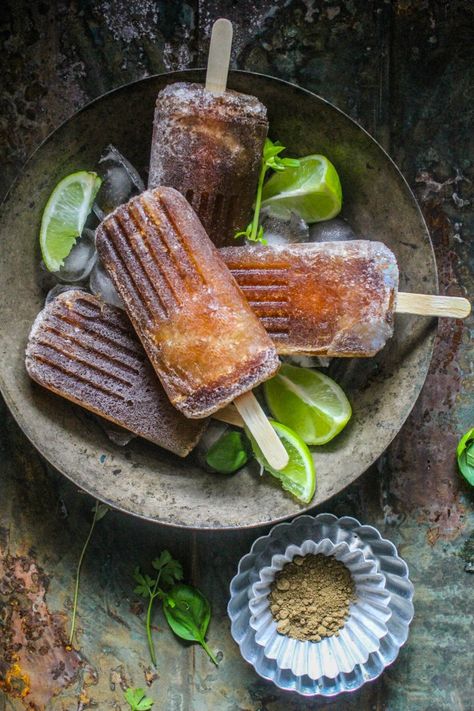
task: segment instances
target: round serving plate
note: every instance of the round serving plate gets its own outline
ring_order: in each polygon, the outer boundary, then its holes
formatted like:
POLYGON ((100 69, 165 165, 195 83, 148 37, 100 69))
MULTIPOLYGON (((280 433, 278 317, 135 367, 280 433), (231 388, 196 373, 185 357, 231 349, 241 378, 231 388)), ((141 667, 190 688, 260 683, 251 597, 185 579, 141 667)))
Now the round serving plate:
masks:
MULTIPOLYGON (((210 529, 246 527, 278 522, 322 503, 354 481, 376 460, 396 435, 414 405, 427 374, 436 330, 436 320, 397 314, 394 336, 376 358, 333 360, 329 372, 346 391, 353 408, 353 418, 342 434, 328 445, 314 449, 317 477, 317 493, 310 506, 299 505, 269 476, 260 477, 255 463, 231 477, 204 472, 191 456, 183 460, 138 438, 122 449, 110 442, 97 422, 83 410, 31 383, 24 368, 24 352, 29 330, 44 301, 37 268, 40 260, 38 236, 42 210, 52 189, 63 176, 80 169, 93 169, 106 145, 112 142, 146 178, 156 94, 167 84, 178 81, 204 81, 204 70, 188 70, 155 76, 124 86, 92 102, 54 131, 36 151, 6 198, 0 217, 1 246, 0 259, 1 297, 0 301, 0 388, 16 420, 33 444, 52 465, 93 496, 122 511, 167 525, 210 529)), ((429 235, 414 196, 395 164, 372 137, 341 111, 313 93, 277 79, 248 72, 233 71, 228 79, 230 88, 257 96, 268 107, 271 138, 280 140, 294 156, 322 152, 335 164, 341 178, 344 197, 343 214, 360 237, 384 241, 395 253, 399 262, 401 291, 437 293, 436 267, 429 235)))

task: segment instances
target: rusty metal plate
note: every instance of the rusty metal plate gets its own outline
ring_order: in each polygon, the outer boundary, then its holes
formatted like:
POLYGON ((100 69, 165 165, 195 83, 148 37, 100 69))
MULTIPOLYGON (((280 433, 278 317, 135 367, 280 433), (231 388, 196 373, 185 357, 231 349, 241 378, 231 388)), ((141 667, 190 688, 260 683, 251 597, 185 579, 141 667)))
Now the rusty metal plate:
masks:
MULTIPOLYGON (((24 368, 24 349, 30 327, 44 300, 38 280, 39 247, 38 234, 42 209, 54 185, 69 172, 93 168, 106 144, 113 143, 143 172, 147 167, 155 95, 165 84, 179 80, 202 81, 203 71, 190 70, 151 77, 121 88, 94 101, 61 126, 41 145, 8 195, 1 214, 0 277, 3 289, 0 311, 1 390, 22 429, 46 459, 84 490, 120 510, 168 525, 211 529, 253 526, 279 521, 320 504, 353 482, 386 449, 412 409, 428 372, 437 322, 412 316, 397 315, 395 336, 375 359, 334 361, 330 371, 347 393, 355 411, 351 423, 335 441, 314 451, 318 479, 316 496, 311 507, 300 506, 269 477, 260 477, 256 466, 250 466, 236 475, 224 477, 203 472, 191 456, 184 461, 139 439, 124 448, 113 445, 89 414, 30 383, 24 368)), ((437 273, 429 236, 413 194, 391 159, 359 125, 320 97, 280 80, 246 72, 231 72, 229 84, 232 88, 258 96, 269 109, 271 134, 296 154, 324 153, 339 170, 344 192, 343 214, 361 237, 382 240, 394 251, 399 261, 402 291, 437 292, 437 273)))

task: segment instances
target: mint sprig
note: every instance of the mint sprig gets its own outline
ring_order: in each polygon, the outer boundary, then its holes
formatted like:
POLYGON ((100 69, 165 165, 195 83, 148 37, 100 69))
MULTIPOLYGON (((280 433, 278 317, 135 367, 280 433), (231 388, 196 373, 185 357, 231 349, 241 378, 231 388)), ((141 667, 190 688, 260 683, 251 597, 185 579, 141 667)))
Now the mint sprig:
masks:
POLYGON ((272 170, 280 173, 288 168, 294 168, 300 166, 300 160, 292 158, 282 158, 278 155, 286 149, 279 141, 273 142, 267 137, 264 146, 261 168, 259 177, 255 202, 253 219, 251 223, 247 226, 246 230, 237 232, 234 236, 235 239, 243 236, 250 241, 259 242, 263 244, 267 244, 264 235, 263 226, 259 224, 262 198, 263 187, 267 171, 272 170))

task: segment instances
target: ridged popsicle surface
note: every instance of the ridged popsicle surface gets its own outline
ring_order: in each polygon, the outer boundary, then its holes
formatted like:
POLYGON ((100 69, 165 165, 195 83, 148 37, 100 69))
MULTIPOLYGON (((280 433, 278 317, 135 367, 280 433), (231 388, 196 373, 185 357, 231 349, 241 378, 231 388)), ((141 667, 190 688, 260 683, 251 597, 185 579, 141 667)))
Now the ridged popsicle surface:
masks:
POLYGON ((280 364, 273 343, 252 311, 191 207, 179 192, 171 188, 158 188, 142 194, 114 211, 99 226, 96 239, 99 255, 124 303, 131 320, 160 379, 173 404, 188 417, 201 417, 211 414, 275 373, 280 364))
POLYGON ((398 286, 398 266, 394 255, 383 243, 363 240, 345 242, 296 244, 288 246, 251 245, 223 248, 220 253, 255 313, 268 332, 280 354, 303 354, 342 357, 357 357, 372 356, 382 348, 393 333, 393 316, 398 286))
POLYGON ((171 405, 125 313, 119 309, 105 304, 96 297, 81 290, 71 290, 59 295, 40 312, 31 330, 26 351, 26 367, 30 377, 41 385, 61 396, 180 456, 186 456, 198 442, 205 428, 205 422, 187 419, 171 405))
POLYGON ((155 111, 148 187, 170 186, 180 191, 193 207, 212 241, 218 246, 232 243, 234 234, 245 229, 250 219, 259 174, 264 143, 269 128, 264 105, 255 97, 228 90, 217 97, 201 85, 181 82, 167 86, 158 94, 155 111))

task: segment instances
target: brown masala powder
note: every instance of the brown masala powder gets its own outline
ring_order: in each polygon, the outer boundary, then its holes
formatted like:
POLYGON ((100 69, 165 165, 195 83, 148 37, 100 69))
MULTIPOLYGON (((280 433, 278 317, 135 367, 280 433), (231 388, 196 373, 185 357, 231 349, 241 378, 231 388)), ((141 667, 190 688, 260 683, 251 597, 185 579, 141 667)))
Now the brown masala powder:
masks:
POLYGON ((339 634, 339 630, 343 627, 349 614, 350 603, 356 599, 355 585, 349 570, 345 565, 331 556, 309 554, 303 557, 297 556, 280 571, 276 575, 271 587, 269 598, 271 611, 279 633, 301 640, 319 641, 323 638, 339 634))

